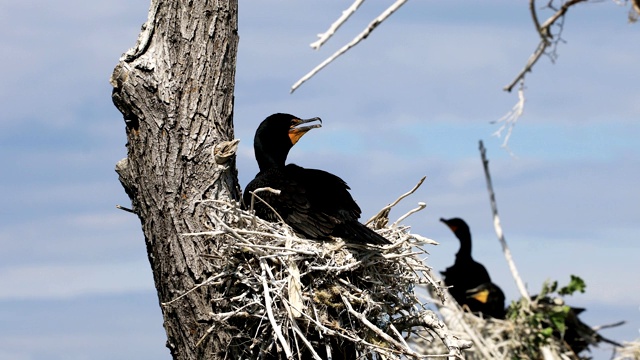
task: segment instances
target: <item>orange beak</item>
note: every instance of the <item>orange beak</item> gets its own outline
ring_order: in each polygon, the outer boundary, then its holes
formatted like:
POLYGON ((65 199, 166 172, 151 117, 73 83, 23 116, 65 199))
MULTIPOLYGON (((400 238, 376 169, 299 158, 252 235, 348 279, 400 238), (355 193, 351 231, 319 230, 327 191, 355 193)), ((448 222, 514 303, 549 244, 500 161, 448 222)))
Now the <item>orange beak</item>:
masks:
POLYGON ((316 120, 322 122, 322 121, 319 117, 315 117, 310 119, 294 119, 288 133, 291 141, 292 145, 295 145, 304 134, 310 130, 316 128, 320 128, 321 126, 320 124, 316 124, 305 126, 298 127, 299 125, 311 122, 316 120))

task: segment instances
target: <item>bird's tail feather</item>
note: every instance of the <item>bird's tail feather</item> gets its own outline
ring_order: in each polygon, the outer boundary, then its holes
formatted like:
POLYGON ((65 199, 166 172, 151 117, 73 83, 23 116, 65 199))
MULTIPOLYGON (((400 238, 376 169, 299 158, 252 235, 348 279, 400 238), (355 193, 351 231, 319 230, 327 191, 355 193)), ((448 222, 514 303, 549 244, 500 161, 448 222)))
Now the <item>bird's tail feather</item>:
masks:
POLYGON ((352 221, 341 224, 340 229, 336 228, 337 231, 333 233, 354 243, 366 243, 378 245, 385 245, 392 244, 392 242, 364 225, 357 221, 352 221))

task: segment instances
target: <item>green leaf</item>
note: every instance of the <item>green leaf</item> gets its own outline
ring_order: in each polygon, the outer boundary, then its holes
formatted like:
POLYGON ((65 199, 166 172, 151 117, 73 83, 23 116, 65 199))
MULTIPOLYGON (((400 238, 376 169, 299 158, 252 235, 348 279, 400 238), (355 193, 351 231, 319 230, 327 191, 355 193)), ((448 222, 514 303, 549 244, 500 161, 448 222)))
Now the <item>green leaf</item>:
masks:
POLYGON ((570 275, 571 279, 568 285, 561 288, 558 292, 558 294, 563 295, 571 295, 577 291, 581 292, 579 293, 584 293, 586 288, 586 284, 583 279, 579 277, 574 275, 570 275))
POLYGON ((556 290, 558 285, 557 281, 550 282, 549 280, 545 280, 542 286, 541 292, 538 294, 537 299, 541 299, 548 295, 548 294, 552 293, 556 290))
POLYGON ((553 331, 553 328, 549 327, 545 328, 544 328, 538 333, 541 334, 543 338, 548 338, 552 335, 553 331))
POLYGON ((560 333, 563 338, 566 330, 566 326, 565 321, 569 311, 570 311, 570 307, 565 305, 563 306, 558 306, 553 308, 549 313, 549 318, 552 324, 560 333))

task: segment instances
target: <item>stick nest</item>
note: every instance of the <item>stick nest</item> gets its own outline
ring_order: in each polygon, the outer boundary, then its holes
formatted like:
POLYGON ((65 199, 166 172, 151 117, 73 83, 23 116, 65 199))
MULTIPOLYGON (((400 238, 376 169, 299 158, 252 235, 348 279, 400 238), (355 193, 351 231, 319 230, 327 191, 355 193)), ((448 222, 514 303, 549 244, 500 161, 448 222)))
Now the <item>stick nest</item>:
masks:
MULTIPOLYGON (((463 351, 464 358, 468 360, 499 359, 550 360, 586 360, 592 358, 583 350, 589 350, 593 346, 598 346, 602 341, 595 332, 588 332, 581 333, 585 348, 579 353, 575 353, 568 343, 556 335, 541 337, 543 330, 540 323, 534 325, 531 320, 542 314, 549 305, 534 305, 526 306, 521 303, 514 314, 510 312, 507 319, 503 320, 483 317, 469 312, 467 308, 462 308, 452 299, 442 303, 436 302, 439 314, 443 319, 452 335, 464 339, 469 339, 473 345, 463 351)), ((430 354, 438 354, 444 350, 443 346, 425 334, 418 332, 409 341, 414 347, 423 353, 430 354)), ((640 342, 636 341, 613 347, 615 360, 640 360, 640 342)), ((445 295, 447 300, 452 298, 445 289, 445 295)), ((608 326, 617 326, 622 323, 618 323, 608 326)))
POLYGON ((630 342, 624 342, 623 347, 617 350, 615 355, 614 360, 636 360, 640 359, 640 339, 630 342))
POLYGON ((417 284, 435 285, 430 268, 418 257, 426 252, 422 247, 436 242, 410 232, 408 227, 395 224, 376 230, 394 244, 382 246, 348 244, 337 238, 332 241, 316 241, 299 238, 286 224, 266 222, 230 203, 216 200, 203 201, 212 231, 183 235, 202 237, 214 243, 209 254, 202 254, 214 270, 210 278, 163 306, 168 306, 202 286, 214 286, 220 297, 210 300, 213 310, 206 322, 210 325, 196 346, 205 346, 212 334, 229 333, 228 347, 222 350, 227 358, 276 359, 373 359, 406 358, 421 359, 427 357, 416 352, 405 340, 416 331, 426 332, 443 344, 443 351, 434 357, 461 356, 460 349, 471 345, 451 335, 446 326, 431 310, 426 309, 414 293, 417 284))

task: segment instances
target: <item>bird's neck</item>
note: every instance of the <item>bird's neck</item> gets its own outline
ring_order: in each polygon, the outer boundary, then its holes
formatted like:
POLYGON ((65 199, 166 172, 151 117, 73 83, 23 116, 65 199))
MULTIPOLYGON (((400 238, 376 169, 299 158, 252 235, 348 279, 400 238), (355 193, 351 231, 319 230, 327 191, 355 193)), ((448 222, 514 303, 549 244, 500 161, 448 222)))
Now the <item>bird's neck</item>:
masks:
POLYGON ((281 149, 271 149, 265 148, 260 145, 255 145, 254 149, 255 151, 255 156, 261 172, 269 169, 276 168, 284 168, 286 159, 288 152, 281 149))
POLYGON ((464 233, 460 234, 456 234, 460 242, 460 248, 456 256, 459 257, 466 257, 471 258, 472 245, 471 240, 471 235, 468 233, 464 233))

